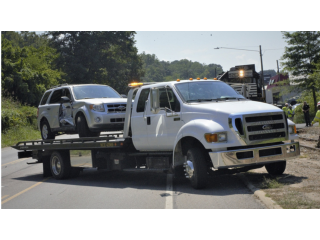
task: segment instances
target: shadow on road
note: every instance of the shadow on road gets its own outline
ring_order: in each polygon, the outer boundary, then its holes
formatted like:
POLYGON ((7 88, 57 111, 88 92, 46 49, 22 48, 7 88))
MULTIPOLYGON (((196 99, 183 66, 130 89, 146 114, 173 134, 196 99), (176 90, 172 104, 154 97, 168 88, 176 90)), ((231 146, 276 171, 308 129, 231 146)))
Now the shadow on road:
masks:
MULTIPOLYGON (((159 195, 162 197, 167 197, 166 193, 167 175, 162 173, 138 172, 110 172, 103 170, 99 171, 92 169, 86 169, 76 178, 61 180, 57 180, 53 178, 48 179, 45 183, 82 186, 90 187, 113 188, 123 189, 127 188, 155 190, 164 191, 159 195)), ((184 178, 173 178, 173 187, 174 195, 188 194, 203 195, 222 196, 240 194, 252 194, 252 192, 248 189, 245 186, 236 175, 223 175, 219 176, 210 176, 208 179, 208 183, 205 189, 196 190, 192 188, 188 179, 184 178)), ((39 182, 44 179, 42 174, 35 174, 33 175, 28 175, 23 177, 13 178, 14 180, 23 181, 39 182)))

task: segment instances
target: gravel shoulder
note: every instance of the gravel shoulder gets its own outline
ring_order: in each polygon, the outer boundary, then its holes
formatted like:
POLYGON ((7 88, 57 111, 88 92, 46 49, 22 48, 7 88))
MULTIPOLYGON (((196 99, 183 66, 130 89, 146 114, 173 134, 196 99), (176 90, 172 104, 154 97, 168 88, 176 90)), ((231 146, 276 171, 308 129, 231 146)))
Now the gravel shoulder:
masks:
MULTIPOLYGON (((252 170, 244 174, 247 178, 255 187, 263 190, 266 194, 266 196, 271 198, 284 209, 316 209, 320 208, 320 151, 300 146, 300 156, 294 159, 287 161, 287 165, 285 173, 281 176, 273 177, 269 175, 264 167, 259 169, 252 170)), ((320 128, 311 127, 311 128, 300 129, 299 136, 316 140, 319 139, 320 132, 320 128)), ((318 142, 315 141, 308 141, 299 139, 300 144, 314 148, 318 142)))

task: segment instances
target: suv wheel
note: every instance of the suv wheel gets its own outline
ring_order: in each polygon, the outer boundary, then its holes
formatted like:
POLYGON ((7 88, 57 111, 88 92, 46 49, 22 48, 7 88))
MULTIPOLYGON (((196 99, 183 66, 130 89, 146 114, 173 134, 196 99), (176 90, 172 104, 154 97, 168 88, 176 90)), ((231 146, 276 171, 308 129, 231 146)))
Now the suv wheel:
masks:
POLYGON ((41 130, 41 136, 43 140, 46 140, 55 139, 55 134, 53 133, 52 132, 49 124, 47 120, 46 119, 42 121, 41 122, 40 128, 41 130))
POLYGON ((77 118, 77 127, 78 133, 80 138, 85 137, 91 137, 91 133, 88 127, 87 122, 84 116, 83 115, 79 115, 77 118))

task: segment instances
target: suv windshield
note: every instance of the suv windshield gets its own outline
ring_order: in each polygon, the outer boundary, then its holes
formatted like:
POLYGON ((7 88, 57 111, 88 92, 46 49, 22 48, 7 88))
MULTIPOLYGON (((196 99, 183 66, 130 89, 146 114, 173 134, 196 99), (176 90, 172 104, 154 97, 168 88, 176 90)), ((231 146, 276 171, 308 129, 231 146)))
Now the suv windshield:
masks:
POLYGON ((77 100, 82 99, 102 98, 121 98, 121 97, 116 91, 111 88, 107 86, 97 85, 84 85, 82 86, 74 86, 73 89, 74 95, 77 100))
POLYGON ((212 80, 207 82, 194 82, 180 83, 175 85, 180 94, 186 102, 192 102, 199 101, 197 102, 206 101, 218 100, 241 99, 246 99, 227 84, 223 82, 218 81, 214 82, 212 80))

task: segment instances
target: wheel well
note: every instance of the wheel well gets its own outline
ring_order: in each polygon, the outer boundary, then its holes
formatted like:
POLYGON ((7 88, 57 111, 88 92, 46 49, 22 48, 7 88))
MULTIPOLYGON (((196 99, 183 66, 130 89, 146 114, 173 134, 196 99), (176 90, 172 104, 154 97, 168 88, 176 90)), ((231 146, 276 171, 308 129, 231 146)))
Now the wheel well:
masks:
POLYGON ((75 125, 77 128, 77 118, 82 115, 83 116, 85 117, 86 120, 86 118, 84 114, 80 111, 76 114, 74 121, 75 121, 75 125))
POLYGON ((197 148, 201 149, 204 153, 208 166, 212 167, 213 166, 211 160, 210 156, 209 155, 209 151, 211 150, 206 149, 201 142, 197 139, 193 137, 184 137, 179 141, 181 145, 181 147, 182 155, 185 156, 187 155, 187 151, 191 148, 197 148))

